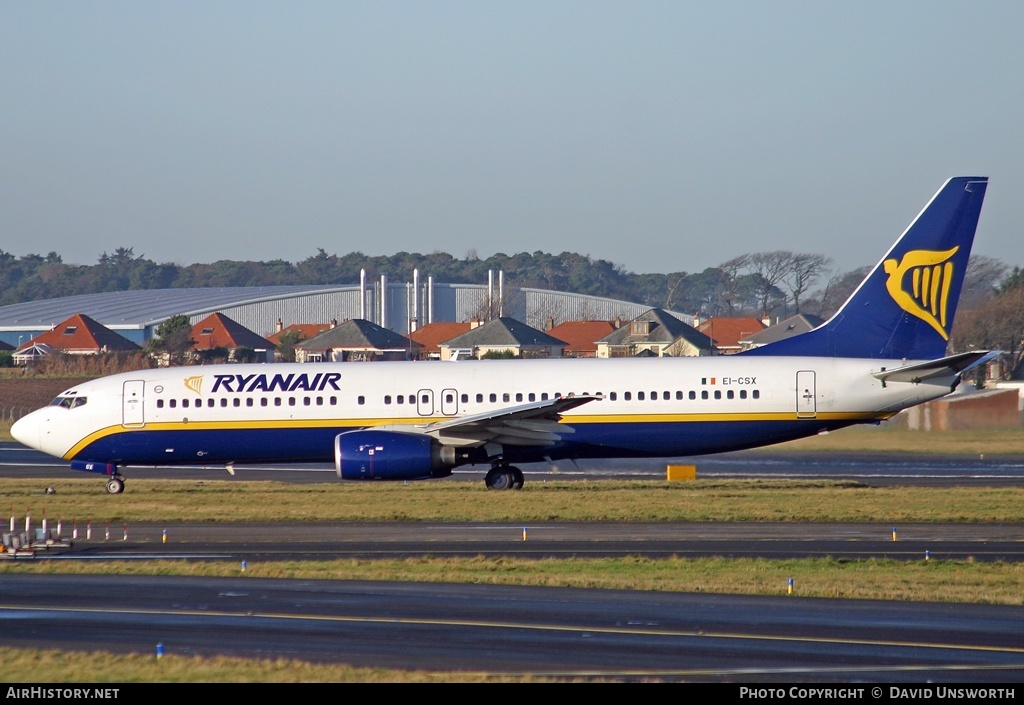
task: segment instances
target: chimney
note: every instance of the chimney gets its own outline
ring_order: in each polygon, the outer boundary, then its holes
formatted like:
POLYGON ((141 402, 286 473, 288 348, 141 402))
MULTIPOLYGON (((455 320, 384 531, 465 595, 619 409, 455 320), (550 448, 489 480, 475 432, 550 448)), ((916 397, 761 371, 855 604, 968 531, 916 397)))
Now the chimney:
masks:
POLYGON ((699 327, 701 322, 699 313, 698 313, 694 315, 694 319, 693 326, 695 328, 699 327))
POLYGON ((549 316, 548 320, 547 318, 546 326, 545 330, 548 331, 552 330, 555 326, 553 318, 549 316))
POLYGON ((330 321, 330 328, 333 329, 333 328, 337 327, 338 323, 336 319, 332 318, 330 321))
POLYGON ((276 324, 276 332, 279 333, 283 330, 283 322, 281 318, 278 318, 276 324))
POLYGON ((613 323, 615 329, 617 329, 621 328, 622 323, 621 318, 621 316, 616 316, 616 317, 613 323))
POLYGON ((761 320, 765 327, 770 327, 768 326, 772 325, 770 316, 765 315, 767 316, 763 316, 761 320))

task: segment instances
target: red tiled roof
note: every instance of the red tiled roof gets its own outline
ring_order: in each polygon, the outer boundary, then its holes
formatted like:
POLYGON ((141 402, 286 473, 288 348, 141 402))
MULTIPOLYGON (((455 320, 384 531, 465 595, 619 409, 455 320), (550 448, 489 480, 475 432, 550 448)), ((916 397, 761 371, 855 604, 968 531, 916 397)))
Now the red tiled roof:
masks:
POLYGON ((208 316, 193 326, 191 334, 195 350, 207 350, 218 347, 232 349, 244 346, 254 349, 271 349, 275 347, 272 343, 229 318, 218 312, 208 316))
POLYGON ((316 336, 330 328, 332 324, 326 323, 298 323, 289 325, 273 335, 267 337, 267 340, 272 343, 275 347, 280 345, 280 337, 284 334, 293 331, 299 331, 299 340, 307 340, 316 336))
POLYGON ((435 322, 423 326, 411 333, 406 337, 423 346, 422 353, 439 353, 441 344, 467 332, 471 329, 471 322, 435 322))
POLYGON ((141 349, 137 344, 111 330, 84 314, 75 314, 50 330, 39 335, 29 341, 22 348, 28 348, 35 344, 45 344, 56 350, 72 351, 128 351, 141 349))
POLYGON ((567 343, 566 354, 596 353, 597 347, 597 341, 603 338, 615 330, 614 322, 608 321, 566 321, 548 330, 548 334, 567 343))
POLYGON ((751 317, 741 317, 735 318, 719 317, 709 319, 699 324, 697 329, 712 338, 717 348, 739 347, 739 341, 744 339, 766 327, 759 319, 751 317))

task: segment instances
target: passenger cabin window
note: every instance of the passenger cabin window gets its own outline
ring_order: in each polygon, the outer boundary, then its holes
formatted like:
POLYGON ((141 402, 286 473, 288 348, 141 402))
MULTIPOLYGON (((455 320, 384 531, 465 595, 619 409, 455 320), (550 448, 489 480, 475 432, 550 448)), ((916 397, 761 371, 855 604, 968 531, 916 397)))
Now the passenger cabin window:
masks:
MULTIPOLYGON (((360 406, 365 404, 365 397, 361 395, 357 397, 357 402, 360 406)), ((294 400, 293 398, 289 400, 290 405, 293 405, 294 400)))
POLYGON ((756 389, 752 391, 752 398, 757 399, 759 398, 759 390, 756 390, 756 389))

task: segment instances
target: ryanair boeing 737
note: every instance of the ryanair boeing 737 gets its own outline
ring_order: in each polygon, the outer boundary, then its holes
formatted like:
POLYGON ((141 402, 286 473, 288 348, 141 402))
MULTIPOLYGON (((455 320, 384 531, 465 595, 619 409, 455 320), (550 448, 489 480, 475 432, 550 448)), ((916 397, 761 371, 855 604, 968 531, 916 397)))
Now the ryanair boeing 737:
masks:
POLYGON ((335 462, 338 477, 347 480, 411 480, 449 476, 456 466, 485 465, 487 488, 521 488, 524 474, 514 464, 565 459, 687 456, 745 449, 801 438, 857 424, 879 422, 904 409, 952 393, 964 372, 994 354, 978 351, 945 354, 987 184, 986 177, 959 177, 948 180, 835 315, 810 332, 736 355, 689 358, 661 358, 464 361, 450 364, 387 362, 368 364, 332 363, 175 367, 120 374, 79 384, 13 425, 12 435, 23 444, 70 462, 71 468, 105 474, 109 493, 123 492, 122 467, 259 463, 335 462))

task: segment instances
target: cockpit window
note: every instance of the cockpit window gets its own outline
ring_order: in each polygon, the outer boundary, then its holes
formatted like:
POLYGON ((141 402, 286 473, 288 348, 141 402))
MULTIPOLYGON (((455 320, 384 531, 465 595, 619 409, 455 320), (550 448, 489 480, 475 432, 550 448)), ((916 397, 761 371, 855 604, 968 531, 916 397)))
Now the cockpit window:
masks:
POLYGON ((50 406, 58 406, 70 409, 76 408, 85 405, 87 402, 87 397, 67 396, 59 396, 50 403, 50 406))

